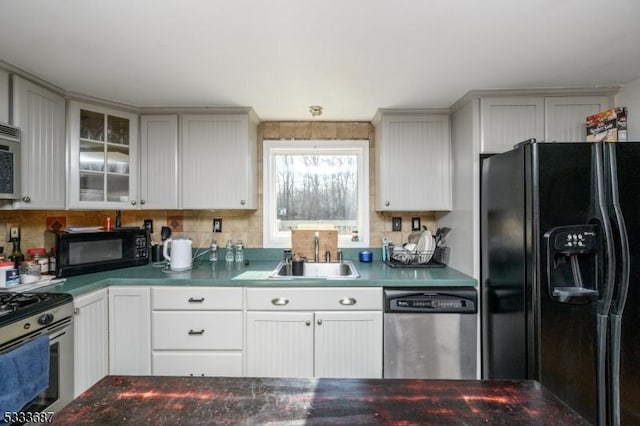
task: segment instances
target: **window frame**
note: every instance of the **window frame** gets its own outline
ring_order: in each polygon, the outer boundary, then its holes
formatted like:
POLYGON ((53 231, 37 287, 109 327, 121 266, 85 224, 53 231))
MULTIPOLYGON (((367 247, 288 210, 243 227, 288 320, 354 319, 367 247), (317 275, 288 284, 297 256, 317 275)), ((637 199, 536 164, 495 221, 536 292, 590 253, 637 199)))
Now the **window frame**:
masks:
POLYGON ((290 140, 278 140, 268 139, 263 141, 263 248, 291 248, 291 231, 277 231, 276 226, 277 215, 276 210, 277 203, 275 187, 276 181, 274 159, 272 154, 290 153, 294 154, 317 153, 324 151, 328 154, 353 154, 357 155, 358 175, 358 203, 357 214, 359 241, 353 242, 350 235, 339 235, 338 242, 339 248, 356 248, 369 247, 369 196, 369 139, 342 140, 336 139, 325 140, 321 139, 305 140, 294 139, 290 140))

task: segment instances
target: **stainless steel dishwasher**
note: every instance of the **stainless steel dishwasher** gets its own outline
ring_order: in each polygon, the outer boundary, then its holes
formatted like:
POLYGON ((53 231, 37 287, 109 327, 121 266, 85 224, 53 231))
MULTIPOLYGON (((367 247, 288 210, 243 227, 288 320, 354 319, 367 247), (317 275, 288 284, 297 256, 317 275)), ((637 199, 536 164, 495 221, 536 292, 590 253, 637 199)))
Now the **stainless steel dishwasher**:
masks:
POLYGON ((423 287, 419 288, 384 288, 384 345, 383 378, 465 379, 476 379, 477 343, 477 293, 474 287, 423 287))

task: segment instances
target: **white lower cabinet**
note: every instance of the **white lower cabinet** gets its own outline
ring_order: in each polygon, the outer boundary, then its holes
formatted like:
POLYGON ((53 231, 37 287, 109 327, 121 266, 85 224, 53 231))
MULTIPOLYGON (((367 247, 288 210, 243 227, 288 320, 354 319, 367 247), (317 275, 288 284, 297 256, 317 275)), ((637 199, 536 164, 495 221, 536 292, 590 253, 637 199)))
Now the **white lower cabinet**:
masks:
POLYGON ((109 374, 124 375, 151 375, 151 367, 150 286, 111 286, 109 291, 109 374))
POLYGON ((287 377, 331 377, 382 378, 382 294, 379 288, 251 288, 246 290, 247 303, 246 376, 287 377))
POLYGON ((107 289, 102 289, 74 298, 73 304, 75 309, 74 324, 74 398, 79 395, 109 373, 109 365, 108 328, 109 318, 107 289))
POLYGON ((249 311, 246 318, 247 322, 247 376, 254 377, 314 377, 314 347, 313 312, 253 312, 249 311))
POLYGON ((242 288, 158 287, 152 291, 152 351, 153 375, 204 376, 243 376, 243 305, 242 288))

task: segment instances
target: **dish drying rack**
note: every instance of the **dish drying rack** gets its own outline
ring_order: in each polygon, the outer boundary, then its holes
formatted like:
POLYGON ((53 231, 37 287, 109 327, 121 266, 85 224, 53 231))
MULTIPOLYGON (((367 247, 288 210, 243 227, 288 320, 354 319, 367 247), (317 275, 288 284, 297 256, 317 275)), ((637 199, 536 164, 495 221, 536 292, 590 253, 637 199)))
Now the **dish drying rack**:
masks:
POLYGON ((390 255, 390 260, 398 262, 406 265, 419 264, 427 264, 432 258, 434 254, 435 250, 427 250, 421 251, 417 250, 411 251, 404 248, 395 248, 390 255))

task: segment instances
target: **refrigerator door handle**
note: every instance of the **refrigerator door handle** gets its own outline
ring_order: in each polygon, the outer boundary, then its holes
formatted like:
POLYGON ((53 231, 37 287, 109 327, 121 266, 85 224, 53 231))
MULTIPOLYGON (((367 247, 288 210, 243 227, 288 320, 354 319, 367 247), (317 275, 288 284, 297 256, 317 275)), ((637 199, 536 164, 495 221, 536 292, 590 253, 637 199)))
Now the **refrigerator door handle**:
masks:
POLYGON ((608 169, 610 172, 609 180, 611 188, 611 201, 619 239, 620 271, 619 282, 617 282, 617 293, 611 309, 611 313, 619 315, 623 313, 628 293, 630 277, 630 253, 628 236, 625 223, 619 201, 617 173, 617 165, 614 144, 608 142, 605 146, 609 165, 608 169))
POLYGON ((611 425, 620 425, 620 367, 622 324, 622 317, 628 293, 630 276, 630 257, 628 236, 624 219, 619 201, 615 148, 613 144, 605 144, 606 155, 609 165, 608 169, 610 173, 609 179, 611 194, 611 201, 618 232, 621 266, 616 298, 613 302, 611 309, 610 322, 610 357, 609 374, 611 382, 610 391, 610 413, 609 420, 611 425))
POLYGON ((597 201, 597 207, 601 220, 601 224, 604 234, 605 252, 606 266, 604 272, 605 280, 597 307, 597 313, 601 315, 608 316, 610 311, 614 291, 616 263, 615 252, 612 229, 607 207, 607 202, 603 160, 602 143, 594 143, 592 146, 592 161, 594 162, 595 180, 595 186, 597 201))

